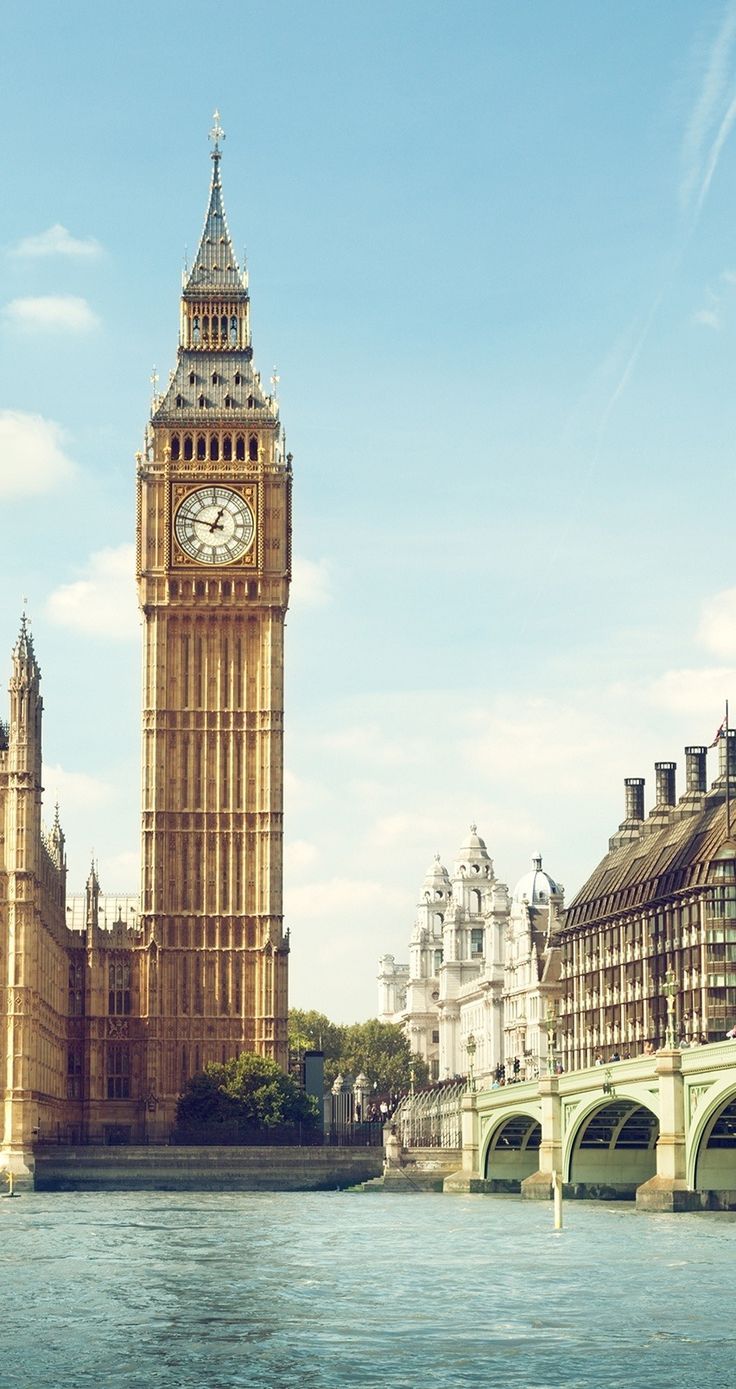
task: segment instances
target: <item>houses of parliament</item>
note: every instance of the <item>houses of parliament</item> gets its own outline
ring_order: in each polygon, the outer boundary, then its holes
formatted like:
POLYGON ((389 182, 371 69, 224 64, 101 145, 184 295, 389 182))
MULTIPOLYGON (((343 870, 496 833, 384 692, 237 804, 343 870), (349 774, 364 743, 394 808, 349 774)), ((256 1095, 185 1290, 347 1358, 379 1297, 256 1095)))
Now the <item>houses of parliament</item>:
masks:
POLYGON ((282 919, 283 647, 291 568, 291 456, 286 454, 276 399, 264 390, 252 357, 247 276, 237 263, 225 217, 221 180, 222 129, 215 115, 209 200, 200 244, 182 285, 178 358, 165 392, 154 399, 143 452, 137 456, 137 582, 143 629, 141 899, 104 899, 93 865, 82 902, 67 902, 65 844, 58 808, 49 831, 42 827, 42 701, 39 662, 25 617, 12 656, 8 718, 0 727, 0 1064, 4 1096, 2 1161, 22 1171, 38 1141, 164 1141, 174 1121, 177 1098, 188 1078, 207 1064, 251 1049, 286 1064, 288 938, 282 919))

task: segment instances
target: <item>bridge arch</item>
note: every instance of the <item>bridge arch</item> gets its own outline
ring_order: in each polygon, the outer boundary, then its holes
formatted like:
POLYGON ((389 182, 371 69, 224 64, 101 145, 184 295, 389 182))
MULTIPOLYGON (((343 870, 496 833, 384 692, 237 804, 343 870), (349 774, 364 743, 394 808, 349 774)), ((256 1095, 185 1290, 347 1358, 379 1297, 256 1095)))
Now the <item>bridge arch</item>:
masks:
POLYGON ((697 1110, 688 1135, 687 1156, 687 1185, 692 1190, 713 1190, 736 1191, 736 1086, 731 1075, 712 1089, 697 1110))
POLYGON ((528 1176, 536 1172, 539 1167, 539 1150, 541 1139, 541 1115, 540 1111, 516 1110, 512 1113, 504 1112, 486 1136, 482 1158, 481 1170, 485 1180, 511 1183, 517 1186, 528 1176))
POLYGON ((610 1190, 613 1195, 635 1197, 636 1188, 656 1174, 656 1145, 659 1134, 659 1121, 648 1094, 645 1100, 640 1095, 616 1093, 609 1096, 599 1096, 577 1115, 566 1138, 563 1154, 563 1180, 574 1186, 610 1190))

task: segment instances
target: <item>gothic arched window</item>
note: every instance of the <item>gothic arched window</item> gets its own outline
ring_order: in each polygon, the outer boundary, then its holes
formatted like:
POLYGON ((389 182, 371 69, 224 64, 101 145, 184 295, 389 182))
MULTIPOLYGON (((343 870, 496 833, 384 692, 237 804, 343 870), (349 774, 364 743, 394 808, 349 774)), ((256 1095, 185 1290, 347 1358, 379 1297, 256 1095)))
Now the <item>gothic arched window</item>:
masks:
POLYGON ((249 441, 249 459, 252 461, 258 461, 258 439, 256 435, 251 435, 249 441))
POLYGON ((209 452, 211 461, 217 461, 219 457, 219 440, 217 435, 212 435, 210 439, 210 448, 209 452))
POLYGON ((206 442, 204 434, 197 437, 197 459, 201 461, 206 458, 206 442))
POLYGON ((193 442, 191 434, 184 437, 184 460, 191 460, 193 456, 193 442))
POLYGON ((229 462, 232 458, 232 441, 231 436, 226 434, 223 438, 223 459, 229 462))
POLYGON ((177 433, 171 436, 171 459, 174 461, 178 460, 180 456, 180 437, 177 433))
POLYGON ((245 441, 243 435, 238 435, 236 442, 236 456, 237 460, 244 460, 245 456, 245 441))

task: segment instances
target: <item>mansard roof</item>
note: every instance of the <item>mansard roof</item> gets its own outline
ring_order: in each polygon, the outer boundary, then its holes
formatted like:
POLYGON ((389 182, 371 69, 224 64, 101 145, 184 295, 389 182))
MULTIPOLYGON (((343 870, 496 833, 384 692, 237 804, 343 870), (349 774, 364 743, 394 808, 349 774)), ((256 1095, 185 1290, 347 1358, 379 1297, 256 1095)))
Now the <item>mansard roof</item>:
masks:
POLYGON ((249 351, 192 351, 180 349, 176 368, 167 389, 153 415, 153 423, 192 425, 202 427, 213 421, 220 427, 230 419, 236 424, 245 420, 278 420, 278 407, 274 398, 266 395, 261 384, 259 374, 255 371, 249 351), (200 406, 199 401, 203 396, 204 404, 200 406))
MULTIPOLYGON (((563 930, 577 929, 668 898, 675 894, 705 886, 710 863, 728 836, 726 803, 722 794, 704 796, 702 807, 696 814, 678 815, 676 809, 669 821, 660 829, 640 836, 611 850, 602 860, 563 914, 563 930)), ((736 819, 736 803, 732 809, 732 817, 736 819)))

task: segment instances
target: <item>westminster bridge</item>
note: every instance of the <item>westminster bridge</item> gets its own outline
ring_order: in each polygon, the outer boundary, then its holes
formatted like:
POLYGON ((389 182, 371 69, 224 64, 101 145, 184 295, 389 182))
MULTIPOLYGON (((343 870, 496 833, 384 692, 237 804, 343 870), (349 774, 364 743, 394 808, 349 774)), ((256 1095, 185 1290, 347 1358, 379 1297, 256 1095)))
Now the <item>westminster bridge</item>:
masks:
POLYGON ((519 1191, 527 1198, 549 1198, 555 1176, 569 1197, 635 1198, 638 1206, 651 1209, 675 1210, 708 1207, 736 1209, 736 1040, 685 1049, 662 1049, 655 1054, 495 1088, 467 1092, 462 1099, 462 1168, 445 1179, 445 1191, 519 1191))

